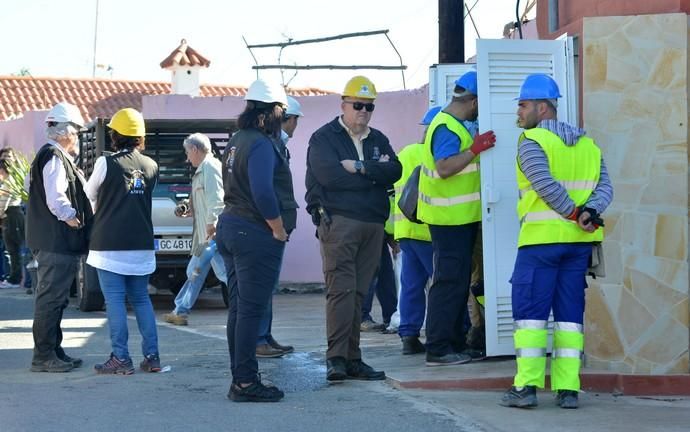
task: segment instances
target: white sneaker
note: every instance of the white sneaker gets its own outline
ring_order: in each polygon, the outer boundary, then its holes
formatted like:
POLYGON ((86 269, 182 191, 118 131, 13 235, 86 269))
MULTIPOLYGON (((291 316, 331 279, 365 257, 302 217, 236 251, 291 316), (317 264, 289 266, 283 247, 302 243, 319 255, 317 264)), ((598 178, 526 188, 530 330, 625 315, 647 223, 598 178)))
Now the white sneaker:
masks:
POLYGON ((1 281, 0 284, 0 289, 9 289, 18 288, 21 286, 18 284, 13 284, 6 281, 1 281))

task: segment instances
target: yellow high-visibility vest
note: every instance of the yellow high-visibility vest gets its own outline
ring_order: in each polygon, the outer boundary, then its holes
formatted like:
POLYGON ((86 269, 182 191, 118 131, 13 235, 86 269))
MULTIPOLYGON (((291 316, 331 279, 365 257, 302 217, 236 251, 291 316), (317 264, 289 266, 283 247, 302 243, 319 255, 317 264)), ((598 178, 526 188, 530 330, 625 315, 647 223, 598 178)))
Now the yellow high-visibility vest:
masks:
POLYGON ((421 164, 421 159, 424 148, 423 144, 414 143, 403 148, 397 156, 402 166, 402 174, 400 179, 394 184, 395 190, 395 201, 392 206, 392 210, 394 225, 394 234, 395 240, 404 239, 411 239, 430 242, 431 238, 428 225, 424 224, 419 224, 409 221, 403 214, 398 205, 402 191, 413 170, 421 164))
MULTIPOLYGON (((585 204, 598 183, 601 170, 601 151, 591 138, 582 135, 574 146, 567 146, 559 136, 543 128, 533 128, 523 132, 518 143, 527 138, 537 143, 545 152, 552 177, 565 188, 577 207, 585 204)), ((539 244, 592 242, 602 242, 605 235, 602 226, 592 233, 582 230, 575 221, 568 220, 553 210, 538 195, 516 161, 517 181, 520 193, 520 198, 517 205, 517 212, 521 223, 518 243, 518 247, 539 244)))
POLYGON ((441 178, 437 171, 432 151, 432 137, 437 127, 443 125, 460 138, 460 152, 468 150, 474 141, 462 123, 449 114, 442 111, 435 116, 426 133, 422 158, 422 166, 420 174, 419 195, 417 215, 420 220, 431 225, 440 225, 451 226, 462 225, 480 221, 481 215, 479 157, 475 157, 469 165, 460 172, 446 179, 441 178))

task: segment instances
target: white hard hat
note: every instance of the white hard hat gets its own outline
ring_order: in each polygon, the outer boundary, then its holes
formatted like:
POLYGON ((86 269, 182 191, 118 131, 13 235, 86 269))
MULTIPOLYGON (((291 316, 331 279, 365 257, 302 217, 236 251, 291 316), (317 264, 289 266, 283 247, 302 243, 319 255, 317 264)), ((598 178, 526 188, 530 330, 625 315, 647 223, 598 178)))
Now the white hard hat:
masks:
POLYGON ((287 97, 284 88, 280 85, 276 83, 269 83, 261 79, 257 79, 249 87, 244 99, 247 100, 257 101, 267 103, 279 103, 284 105, 288 105, 287 97))
POLYGON ((304 115, 301 111, 301 104, 294 98, 290 96, 287 96, 287 108, 285 114, 287 116, 295 116, 300 117, 304 115))
POLYGON ((46 117, 45 122, 68 123, 73 123, 83 129, 85 123, 78 107, 67 102, 61 102, 52 107, 46 117))

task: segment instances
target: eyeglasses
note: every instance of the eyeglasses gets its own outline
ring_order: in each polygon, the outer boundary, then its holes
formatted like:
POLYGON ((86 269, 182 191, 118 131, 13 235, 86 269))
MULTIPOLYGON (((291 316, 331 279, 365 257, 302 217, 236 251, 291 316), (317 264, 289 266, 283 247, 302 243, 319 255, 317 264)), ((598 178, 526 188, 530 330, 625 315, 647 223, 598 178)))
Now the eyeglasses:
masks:
POLYGON ((344 103, 352 104, 354 110, 359 111, 360 111, 364 108, 368 112, 373 112, 375 108, 375 104, 373 103, 366 103, 358 102, 344 101, 344 103))

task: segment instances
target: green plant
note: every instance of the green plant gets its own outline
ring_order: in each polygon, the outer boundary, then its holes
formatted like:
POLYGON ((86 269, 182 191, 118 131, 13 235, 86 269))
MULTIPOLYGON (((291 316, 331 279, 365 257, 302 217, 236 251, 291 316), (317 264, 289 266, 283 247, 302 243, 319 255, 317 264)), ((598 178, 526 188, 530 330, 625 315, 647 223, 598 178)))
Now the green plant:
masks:
POLYGON ((26 157, 20 153, 15 153, 14 157, 6 159, 7 165, 8 176, 0 187, 0 193, 6 193, 13 197, 18 197, 24 202, 28 202, 28 193, 24 188, 24 179, 29 175, 30 165, 26 157))

